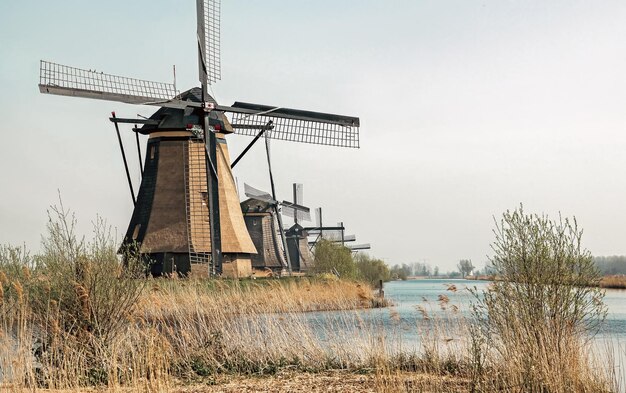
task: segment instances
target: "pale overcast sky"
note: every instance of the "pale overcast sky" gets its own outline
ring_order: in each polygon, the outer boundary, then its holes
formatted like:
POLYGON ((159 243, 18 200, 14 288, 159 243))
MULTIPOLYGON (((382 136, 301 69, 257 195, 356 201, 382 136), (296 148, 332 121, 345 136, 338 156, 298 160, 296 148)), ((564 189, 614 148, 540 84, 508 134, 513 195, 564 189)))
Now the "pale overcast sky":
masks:
MULTIPOLYGON (((354 1, 223 0, 222 11, 222 81, 213 86, 218 102, 229 105, 236 100, 359 116, 361 120, 361 150, 275 142, 272 148, 279 197, 289 199, 291 182, 304 183, 305 205, 324 208, 326 222, 343 221, 360 242, 372 242, 372 254, 392 263, 424 261, 450 271, 461 258, 470 258, 482 268, 492 241, 493 217, 524 202, 527 211, 575 216, 585 230, 584 243, 596 256, 626 253, 626 1, 505 1, 440 0, 354 1)), ((107 116, 114 109, 119 116, 150 115, 154 108, 38 94, 39 59, 136 78, 171 81, 173 63, 177 66, 179 88, 196 86, 195 2, 190 0, 66 1, 1 0, 0 5, 0 176, 0 243, 25 244, 36 251, 46 222, 46 208, 55 202, 60 189, 65 205, 75 210, 83 232, 89 236, 91 222, 98 213, 123 234, 133 210, 114 129, 107 116)), ((267 173, 261 144, 234 171, 238 179, 259 188, 268 188, 267 173)), ((251 140, 245 136, 227 138, 234 156, 251 140)), ((132 132, 124 128, 128 150, 134 149, 132 132)), ((136 157, 131 156, 136 187, 139 181, 136 157)))

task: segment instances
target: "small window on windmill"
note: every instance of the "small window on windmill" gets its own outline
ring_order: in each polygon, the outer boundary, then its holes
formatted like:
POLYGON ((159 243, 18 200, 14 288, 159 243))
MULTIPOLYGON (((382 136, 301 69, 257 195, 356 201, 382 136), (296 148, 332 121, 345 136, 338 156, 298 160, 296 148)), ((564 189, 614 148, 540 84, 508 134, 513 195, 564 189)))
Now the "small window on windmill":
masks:
POLYGON ((139 231, 141 227, 141 224, 137 224, 134 229, 132 237, 134 241, 135 240, 138 238, 139 231))
POLYGON ((253 219, 252 224, 253 222, 253 226, 257 226, 258 224, 258 219, 253 219))
POLYGON ((155 154, 155 148, 156 147, 152 146, 150 148, 150 159, 153 160, 154 160, 155 154))

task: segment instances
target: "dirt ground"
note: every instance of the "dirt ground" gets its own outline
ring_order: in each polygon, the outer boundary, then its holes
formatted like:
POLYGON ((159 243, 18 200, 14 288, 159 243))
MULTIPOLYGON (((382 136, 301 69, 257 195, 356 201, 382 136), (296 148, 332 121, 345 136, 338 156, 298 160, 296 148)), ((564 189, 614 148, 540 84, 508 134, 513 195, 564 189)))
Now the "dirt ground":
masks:
MULTIPOLYGON (((265 392, 274 393, 283 392, 332 393, 343 392, 366 393, 384 392, 388 393, 403 392, 438 393, 468 392, 467 382, 456 378, 436 376, 424 374, 406 372, 387 375, 377 375, 372 372, 362 374, 346 371, 330 371, 318 373, 311 373, 284 371, 270 376, 236 376, 222 375, 192 383, 180 381, 162 384, 148 383, 134 387, 110 388, 93 388, 73 390, 63 390, 43 389, 38 391, 48 393, 134 393, 139 392, 170 393, 248 393, 265 392)), ((5 386, 0 386, 0 392, 26 392, 26 390, 15 389, 5 386)))
POLYGON ((198 384, 171 389, 177 393, 205 393, 222 392, 226 393, 279 392, 354 392, 358 393, 373 392, 463 392, 463 384, 456 380, 444 378, 434 380, 432 376, 414 373, 397 374, 385 377, 378 376, 372 373, 362 375, 348 372, 337 371, 329 372, 311 374, 307 373, 280 373, 272 376, 252 377, 221 377, 206 384, 198 384))

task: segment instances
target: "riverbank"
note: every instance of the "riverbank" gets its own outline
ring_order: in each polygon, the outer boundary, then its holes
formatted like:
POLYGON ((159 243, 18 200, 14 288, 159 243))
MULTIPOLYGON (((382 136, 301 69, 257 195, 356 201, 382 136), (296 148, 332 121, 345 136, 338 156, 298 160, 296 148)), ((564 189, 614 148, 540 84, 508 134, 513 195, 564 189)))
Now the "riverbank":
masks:
POLYGON ((333 275, 319 277, 284 277, 280 279, 267 278, 251 280, 165 279, 148 280, 148 284, 144 288, 138 302, 136 314, 149 317, 164 310, 192 313, 198 311, 198 304, 213 304, 217 308, 222 307, 232 313, 237 314, 268 312, 278 313, 353 310, 389 306, 389 301, 376 296, 376 292, 367 284, 355 281, 338 279, 333 275))
POLYGON ((458 378, 411 372, 398 372, 391 375, 384 375, 374 372, 359 373, 335 370, 318 373, 284 371, 271 376, 239 376, 235 377, 223 376, 215 380, 210 381, 210 385, 202 384, 171 389, 176 393, 213 393, 266 392, 274 393, 283 392, 330 392, 337 393, 348 392, 359 393, 419 391, 444 392, 459 392, 468 390, 468 385, 466 380, 458 378))

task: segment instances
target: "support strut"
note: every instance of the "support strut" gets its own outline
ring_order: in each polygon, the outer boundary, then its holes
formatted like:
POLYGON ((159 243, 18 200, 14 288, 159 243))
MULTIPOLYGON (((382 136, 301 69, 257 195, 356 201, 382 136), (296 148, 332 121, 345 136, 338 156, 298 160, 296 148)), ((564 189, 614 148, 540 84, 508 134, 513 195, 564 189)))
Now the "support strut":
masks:
MULTIPOLYGON (((131 194, 133 205, 136 205, 136 200, 130 175, 126 157, 121 137, 118 124, 117 122, 112 120, 115 126, 116 131, 121 152, 124 164, 126 174, 129 187, 131 194)), ((112 112, 112 119, 116 119, 116 115, 115 112, 112 112)))
POLYGON ((139 133, 137 130, 137 125, 135 125, 135 129, 134 129, 136 140, 136 144, 139 162, 140 168, 140 172, 143 179, 143 174, 144 172, 142 159, 140 145, 139 137, 139 133))
POLYGON ((271 130, 273 122, 271 119, 266 125, 255 137, 246 147, 240 154, 233 162, 231 165, 231 169, 235 167, 235 166, 240 160, 250 149, 267 130, 271 130))

